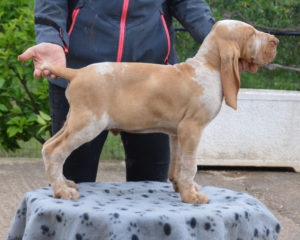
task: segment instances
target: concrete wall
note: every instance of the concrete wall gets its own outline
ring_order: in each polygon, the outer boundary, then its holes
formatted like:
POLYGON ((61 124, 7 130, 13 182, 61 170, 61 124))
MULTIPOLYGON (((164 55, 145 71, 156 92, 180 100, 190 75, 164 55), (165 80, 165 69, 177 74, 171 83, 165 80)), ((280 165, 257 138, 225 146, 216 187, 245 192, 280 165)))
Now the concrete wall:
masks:
POLYGON ((198 153, 198 165, 205 165, 232 166, 258 166, 291 167, 300 172, 300 92, 294 91, 264 90, 241 89, 238 98, 238 110, 235 111, 227 106, 224 102, 221 110, 218 116, 208 125, 203 134, 198 153))

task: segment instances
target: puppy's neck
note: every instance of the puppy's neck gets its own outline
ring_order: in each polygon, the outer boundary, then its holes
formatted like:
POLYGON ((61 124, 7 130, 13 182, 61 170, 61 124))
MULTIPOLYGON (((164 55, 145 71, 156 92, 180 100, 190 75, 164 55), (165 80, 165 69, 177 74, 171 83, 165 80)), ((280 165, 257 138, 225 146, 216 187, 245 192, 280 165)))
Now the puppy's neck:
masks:
POLYGON ((193 58, 194 59, 200 63, 213 70, 215 70, 219 71, 220 69, 220 56, 219 52, 218 47, 214 38, 215 38, 215 35, 211 34, 209 34, 201 45, 197 53, 193 58))

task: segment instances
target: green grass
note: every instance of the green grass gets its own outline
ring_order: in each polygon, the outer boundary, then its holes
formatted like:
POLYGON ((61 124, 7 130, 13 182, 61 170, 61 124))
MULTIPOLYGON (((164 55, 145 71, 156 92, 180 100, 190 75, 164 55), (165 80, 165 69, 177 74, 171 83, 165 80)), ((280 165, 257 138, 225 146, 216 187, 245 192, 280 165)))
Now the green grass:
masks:
POLYGON ((123 146, 120 135, 115 136, 110 133, 109 133, 108 137, 103 148, 102 154, 101 155, 101 159, 105 159, 106 160, 110 159, 123 160, 125 159, 125 155, 123 146))
POLYGON ((7 152, 2 149, 0 149, 0 157, 11 158, 19 157, 20 158, 40 158, 41 156, 41 145, 38 141, 33 138, 27 142, 19 142, 19 144, 21 148, 17 150, 14 152, 7 152))
MULTIPOLYGON (((26 142, 19 142, 20 147, 21 148, 14 152, 6 152, 2 149, 0 149, 0 157, 11 158, 19 157, 22 158, 41 158, 41 153, 42 145, 36 140, 32 138, 30 141, 26 142)), ((121 141, 120 135, 116 136, 114 136, 110 133, 106 141, 102 151, 101 158, 106 160, 110 159, 119 160, 123 160, 125 157, 125 155, 122 142, 121 141)))

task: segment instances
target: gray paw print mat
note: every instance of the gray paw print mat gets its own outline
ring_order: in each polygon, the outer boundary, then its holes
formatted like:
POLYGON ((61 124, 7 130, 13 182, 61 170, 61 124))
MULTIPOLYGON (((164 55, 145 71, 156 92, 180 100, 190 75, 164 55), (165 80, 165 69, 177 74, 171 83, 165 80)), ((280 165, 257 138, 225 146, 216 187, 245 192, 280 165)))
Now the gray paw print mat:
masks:
POLYGON ((146 240, 150 239, 157 240, 165 239, 180 240, 192 239, 215 240, 272 240, 277 239, 280 231, 280 225, 277 220, 267 208, 256 199, 244 193, 208 186, 201 187, 201 191, 209 197, 211 203, 203 205, 194 205, 181 202, 179 194, 174 192, 171 183, 149 182, 128 182, 124 183, 82 183, 78 185, 81 198, 77 200, 64 200, 52 198, 52 189, 48 187, 27 193, 22 201, 11 226, 7 239, 40 240, 52 239, 63 240, 146 240))

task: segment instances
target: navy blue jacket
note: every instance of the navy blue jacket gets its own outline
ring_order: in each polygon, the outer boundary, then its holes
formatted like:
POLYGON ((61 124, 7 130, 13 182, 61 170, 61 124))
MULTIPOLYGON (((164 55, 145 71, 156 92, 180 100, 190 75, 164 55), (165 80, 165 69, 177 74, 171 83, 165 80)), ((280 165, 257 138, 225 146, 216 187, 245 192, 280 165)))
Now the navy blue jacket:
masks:
MULTIPOLYGON (((186 28, 197 42, 202 42, 215 22, 208 5, 202 0, 104 0, 35 0, 35 21, 36 39, 37 43, 48 42, 58 44, 65 49, 68 67, 76 68, 80 68, 92 63, 107 61, 138 62, 144 62, 162 64, 173 64, 177 62, 176 52, 174 46, 174 29, 172 25, 172 16, 178 19, 181 24, 186 28)), ((64 80, 56 79, 50 81, 62 87, 66 87, 68 83, 64 80)))

